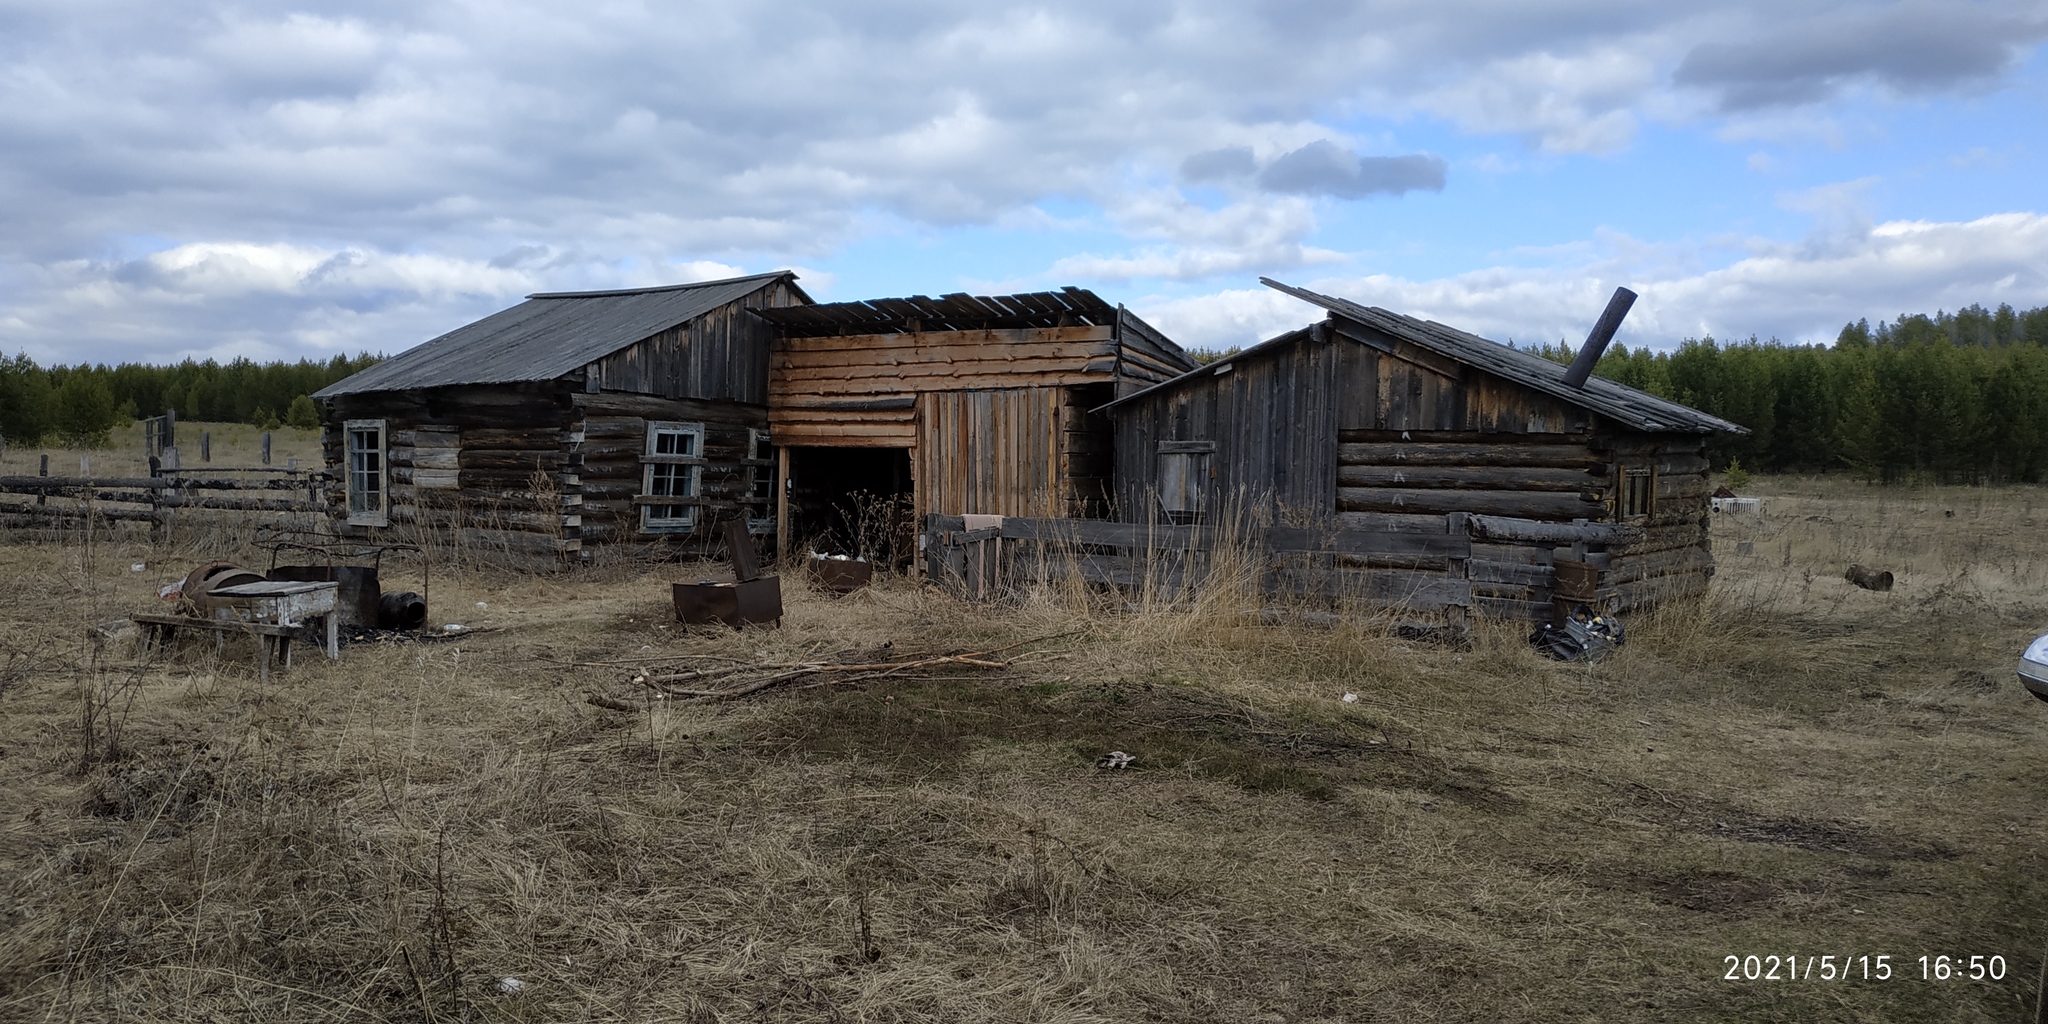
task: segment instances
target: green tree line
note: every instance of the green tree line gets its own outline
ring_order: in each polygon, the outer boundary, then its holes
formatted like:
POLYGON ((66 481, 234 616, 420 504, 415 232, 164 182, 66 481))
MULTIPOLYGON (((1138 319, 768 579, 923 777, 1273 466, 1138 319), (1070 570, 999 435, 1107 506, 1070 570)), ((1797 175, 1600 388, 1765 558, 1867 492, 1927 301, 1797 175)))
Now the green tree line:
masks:
MULTIPOLYGON (((2007 304, 1990 311, 1975 305, 1954 313, 1902 315, 1891 323, 1859 321, 1845 325, 1833 347, 1755 340, 1727 344, 1708 338, 1687 340, 1671 353, 1612 346, 1595 368, 1598 375, 1689 405, 1750 428, 1748 436, 1716 435, 1708 444, 1714 464, 1777 472, 1851 472, 1887 482, 1913 480, 1952 483, 2038 482, 2048 470, 2048 306, 2020 313, 2007 304)), ((1564 344, 1538 350, 1549 358, 1569 363, 1572 351, 1564 344)))
POLYGON ((318 426, 318 412, 309 395, 375 363, 379 358, 365 354, 352 358, 338 355, 326 361, 256 363, 243 357, 228 363, 186 361, 170 367, 136 364, 41 367, 23 353, 9 359, 0 358, 0 432, 10 443, 34 445, 54 438, 72 446, 104 446, 113 427, 134 419, 174 411, 180 419, 248 423, 267 428, 283 424, 305 427, 318 426))

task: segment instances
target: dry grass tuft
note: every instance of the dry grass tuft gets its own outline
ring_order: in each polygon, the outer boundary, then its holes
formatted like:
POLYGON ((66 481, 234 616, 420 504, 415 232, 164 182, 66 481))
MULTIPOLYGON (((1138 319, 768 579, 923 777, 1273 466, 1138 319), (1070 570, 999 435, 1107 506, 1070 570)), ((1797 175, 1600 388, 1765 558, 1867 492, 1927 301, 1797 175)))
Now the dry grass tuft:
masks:
POLYGON ((0 738, 0 1020, 995 1020, 1000 1021, 1491 1019, 2011 1020, 2030 1010, 2048 924, 2039 764, 2048 712, 2011 681, 2014 653, 2048 623, 2034 489, 1889 491, 1784 479, 1760 521, 1717 519, 1714 597, 1629 620, 1629 645, 1599 665, 1555 664, 1530 651, 1520 625, 1481 625, 1464 648, 1404 640, 1382 619, 1266 626, 1240 594, 1158 596, 1129 611, 1054 584, 1013 606, 971 607, 898 578, 838 600, 789 578, 783 630, 684 629, 669 617, 662 584, 700 570, 615 564, 544 577, 468 565, 435 580, 433 620, 477 627, 460 641, 359 645, 259 685, 240 651, 198 647, 149 665, 87 626, 152 604, 155 585, 218 549, 75 537, 0 545, 0 738), (722 658, 762 665, 894 650, 982 650, 1047 636, 1004 671, 938 665, 921 675, 697 705, 636 695, 632 713, 587 706, 586 694, 629 695, 637 666, 722 658), (1914 981, 1726 983, 1723 955, 1889 953, 1914 981), (1999 983, 1918 982, 1918 956, 2000 953, 2008 976, 1999 983), (1839 579, 1848 560, 1893 570, 1896 590, 1874 595, 1839 579), (1137 756, 1128 771, 1094 767, 1113 748, 1137 756))

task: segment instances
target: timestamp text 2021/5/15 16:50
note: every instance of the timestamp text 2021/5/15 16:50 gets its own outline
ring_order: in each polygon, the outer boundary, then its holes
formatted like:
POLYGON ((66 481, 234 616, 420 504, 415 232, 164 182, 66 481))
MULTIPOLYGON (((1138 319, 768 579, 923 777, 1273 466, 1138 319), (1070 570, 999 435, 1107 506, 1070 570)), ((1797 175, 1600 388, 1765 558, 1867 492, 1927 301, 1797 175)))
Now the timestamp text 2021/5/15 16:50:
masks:
POLYGON ((2002 955, 1926 956, 1910 959, 1887 955, 1729 955, 1722 957, 1727 969, 1723 981, 1847 981, 1852 980, 1885 981, 1904 979, 1931 981, 2003 981, 2007 973, 2007 961, 2002 955))

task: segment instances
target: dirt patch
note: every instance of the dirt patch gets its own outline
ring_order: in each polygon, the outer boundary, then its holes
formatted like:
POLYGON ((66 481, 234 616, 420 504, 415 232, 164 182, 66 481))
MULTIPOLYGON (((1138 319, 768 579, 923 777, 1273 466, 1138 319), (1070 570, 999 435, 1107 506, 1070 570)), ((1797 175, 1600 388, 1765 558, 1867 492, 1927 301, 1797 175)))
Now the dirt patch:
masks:
POLYGON ((1056 744, 1078 769, 1114 749, 1136 755, 1131 772, 1186 770, 1257 792, 1288 791, 1316 801, 1333 798, 1339 786, 1361 784, 1386 789, 1419 791, 1477 809, 1507 813, 1522 805, 1517 797, 1498 788, 1484 771, 1378 738, 1313 727, 1188 687, 1128 681, 1082 686, 978 679, 916 682, 791 697, 748 740, 757 749, 832 757, 858 756, 900 762, 921 772, 950 768, 979 743, 1056 744))
POLYGON ((1750 914, 1788 893, 1815 891, 1811 888, 1743 876, 1726 871, 1710 871, 1692 875, 1633 874, 1618 879, 1613 888, 1642 893, 1662 903, 1695 912, 1735 916, 1750 914))
POLYGON ((1843 854, 1880 860, 1936 861, 1955 859, 1956 851, 1943 842, 1915 840, 1861 824, 1776 817, 1731 809, 1716 811, 1711 826, 1700 828, 1703 833, 1744 842, 1778 845, 1816 852, 1843 854))

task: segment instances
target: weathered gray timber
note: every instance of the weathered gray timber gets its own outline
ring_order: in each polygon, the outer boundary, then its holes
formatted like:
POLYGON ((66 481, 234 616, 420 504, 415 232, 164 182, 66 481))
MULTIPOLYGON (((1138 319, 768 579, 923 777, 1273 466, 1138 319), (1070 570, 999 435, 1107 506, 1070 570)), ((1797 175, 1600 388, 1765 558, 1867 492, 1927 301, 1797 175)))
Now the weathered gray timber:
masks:
POLYGON ((772 529, 773 496, 766 491, 774 454, 767 435, 768 368, 775 332, 760 310, 809 302, 790 272, 665 288, 542 294, 372 367, 315 395, 324 403, 323 454, 334 478, 326 497, 342 532, 371 536, 397 531, 417 540, 462 539, 510 550, 584 557, 598 544, 640 551, 707 547, 712 522, 743 515, 755 530, 772 529))
POLYGON ((1602 523, 1568 524, 1454 513, 1359 522, 1371 529, 1234 525, 1229 527, 1011 517, 969 531, 961 516, 930 515, 924 521, 927 576, 974 600, 996 600, 1077 577, 1087 583, 1141 591, 1170 600, 1198 595, 1204 587, 1251 578, 1265 595, 1437 613, 1546 621, 1552 616, 1557 560, 1592 564, 1598 573, 1595 601, 1606 612, 1627 612, 1662 600, 1703 593, 1712 558, 1699 545, 1638 552, 1653 534, 1640 528, 1602 523))
MULTIPOLYGON (((1116 494, 1120 515, 1135 523, 1203 524, 1266 508, 1276 520, 1391 532, 1437 532, 1427 524, 1454 512, 1472 516, 1469 537, 1503 549, 1465 580, 1495 613, 1549 612, 1549 586, 1541 579, 1557 550, 1597 562, 1616 584, 1602 593, 1629 600, 1701 590, 1713 567, 1706 545, 1707 434, 1741 426, 1596 377, 1579 382, 1548 360, 1437 324, 1270 282, 1277 289, 1325 308, 1329 317, 1103 406, 1115 423, 1116 494)), ((1361 557, 1374 568, 1437 572, 1427 556, 1379 552, 1361 557)), ((1629 303, 1624 289, 1588 338, 1592 350, 1613 333, 1629 303)))

